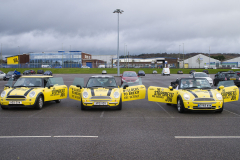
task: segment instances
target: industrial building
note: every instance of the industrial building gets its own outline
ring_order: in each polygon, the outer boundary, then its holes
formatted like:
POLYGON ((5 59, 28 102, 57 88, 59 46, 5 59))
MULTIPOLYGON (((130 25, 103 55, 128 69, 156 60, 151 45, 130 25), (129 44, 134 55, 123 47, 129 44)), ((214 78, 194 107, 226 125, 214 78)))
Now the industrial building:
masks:
POLYGON ((206 56, 202 54, 197 54, 199 55, 196 55, 192 57, 179 62, 179 68, 205 68, 207 66, 209 68, 219 68, 221 64, 221 61, 220 61, 216 59, 214 59, 208 56, 206 56))

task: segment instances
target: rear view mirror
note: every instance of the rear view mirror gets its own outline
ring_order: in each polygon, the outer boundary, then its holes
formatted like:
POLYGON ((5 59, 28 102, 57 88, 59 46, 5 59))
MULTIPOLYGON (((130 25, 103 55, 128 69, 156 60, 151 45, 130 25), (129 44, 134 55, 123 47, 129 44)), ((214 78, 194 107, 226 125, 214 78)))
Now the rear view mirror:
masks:
POLYGON ((55 85, 51 84, 48 88, 49 89, 55 85))
POLYGON ((222 90, 224 87, 225 86, 219 86, 218 90, 222 90))
POLYGON ((76 85, 76 87, 80 87, 78 88, 82 89, 81 85, 76 85))
POLYGON ((125 88, 129 87, 129 85, 125 85, 124 84, 123 89, 127 89, 125 88))

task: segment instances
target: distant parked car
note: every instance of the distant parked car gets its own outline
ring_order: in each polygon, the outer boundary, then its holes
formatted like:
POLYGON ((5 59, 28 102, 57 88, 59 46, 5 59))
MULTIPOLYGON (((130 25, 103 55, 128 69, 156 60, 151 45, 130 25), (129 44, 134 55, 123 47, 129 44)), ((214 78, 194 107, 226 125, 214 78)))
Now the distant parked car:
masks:
POLYGON ((157 74, 157 71, 155 70, 153 70, 152 74, 157 74))
POLYGON ((37 74, 44 74, 44 71, 43 70, 39 70, 38 69, 37 74))
POLYGON ((108 71, 104 70, 103 69, 102 74, 107 74, 107 72, 108 71))
POLYGON ((234 73, 235 72, 231 70, 227 71, 230 73, 234 73))
POLYGON ((145 72, 143 70, 139 70, 138 72, 138 76, 145 76, 145 72))
POLYGON ((216 75, 215 74, 215 79, 213 81, 214 86, 217 86, 220 81, 226 81, 233 80, 235 85, 238 86, 240 86, 240 77, 238 76, 236 75, 238 74, 227 72, 221 72, 220 74, 216 75))
POLYGON ((6 75, 4 72, 0 71, 0 79, 3 79, 4 75, 5 77, 6 75))
POLYGON ((188 73, 190 74, 197 71, 193 70, 192 70, 188 73))
POLYGON ((50 71, 46 71, 45 70, 44 75, 51 75, 52 77, 52 72, 50 71))
POLYGON ((83 66, 80 68, 91 68, 88 66, 83 66))
POLYGON ((183 72, 184 71, 181 70, 177 71, 177 74, 183 74, 183 72))
POLYGON ((203 70, 204 73, 209 74, 209 71, 207 70, 203 70))
POLYGON ((30 70, 31 75, 32 74, 36 74, 36 73, 34 70, 30 70))
POLYGON ((25 70, 23 73, 23 75, 27 75, 31 74, 30 70, 25 70))
POLYGON ((15 70, 16 71, 9 71, 3 78, 4 81, 9 80, 11 78, 13 78, 13 80, 17 80, 20 76, 21 78, 21 73, 15 70))
POLYGON ((239 76, 240 76, 240 71, 236 71, 235 73, 239 76))

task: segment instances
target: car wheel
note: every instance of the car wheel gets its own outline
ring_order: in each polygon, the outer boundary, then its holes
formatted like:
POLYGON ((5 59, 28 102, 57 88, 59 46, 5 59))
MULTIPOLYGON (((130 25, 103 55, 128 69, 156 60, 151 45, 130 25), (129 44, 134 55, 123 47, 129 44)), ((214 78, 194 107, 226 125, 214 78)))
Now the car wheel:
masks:
POLYGON ((122 110, 122 99, 120 97, 120 102, 118 106, 117 105, 117 110, 122 110))
POLYGON ((86 110, 86 108, 83 104, 81 99, 80 105, 81 109, 82 110, 86 110))
POLYGON ((4 110, 8 109, 8 107, 4 107, 2 106, 0 107, 4 110))
POLYGON ((62 101, 60 100, 55 100, 56 103, 60 103, 62 101))
POLYGON ((179 113, 183 113, 184 111, 184 106, 183 101, 181 97, 179 97, 177 101, 177 108, 179 113))
POLYGON ((36 106, 34 107, 38 110, 41 110, 43 106, 43 97, 41 96, 39 96, 36 102, 36 106))

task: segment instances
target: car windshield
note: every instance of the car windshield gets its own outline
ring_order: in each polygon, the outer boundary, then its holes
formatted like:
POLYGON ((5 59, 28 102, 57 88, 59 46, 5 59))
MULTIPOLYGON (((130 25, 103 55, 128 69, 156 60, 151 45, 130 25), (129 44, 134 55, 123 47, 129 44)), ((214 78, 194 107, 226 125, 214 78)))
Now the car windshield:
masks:
POLYGON ((237 77, 237 74, 233 73, 230 73, 226 74, 226 77, 237 77))
POLYGON ((88 82, 87 85, 87 87, 117 87, 117 85, 115 79, 112 77, 91 77, 88 82))
POLYGON ((137 77, 137 74, 134 72, 124 72, 123 75, 123 77, 137 77))
POLYGON ((230 81, 220 81, 218 84, 217 88, 220 88, 218 87, 222 86, 226 87, 235 86, 234 82, 232 80, 230 81))
POLYGON ((185 89, 195 89, 197 88, 202 89, 206 89, 211 88, 211 86, 208 81, 207 79, 197 78, 191 79, 193 78, 183 78, 182 80, 181 78, 179 85, 181 86, 178 88, 185 89))
POLYGON ((6 74, 9 75, 13 75, 14 71, 10 71, 6 74))
POLYGON ((24 77, 26 78, 19 78, 13 86, 14 87, 41 87, 42 85, 42 78, 28 78, 24 77))
POLYGON ((207 77, 209 76, 205 73, 195 73, 195 77, 207 77))

